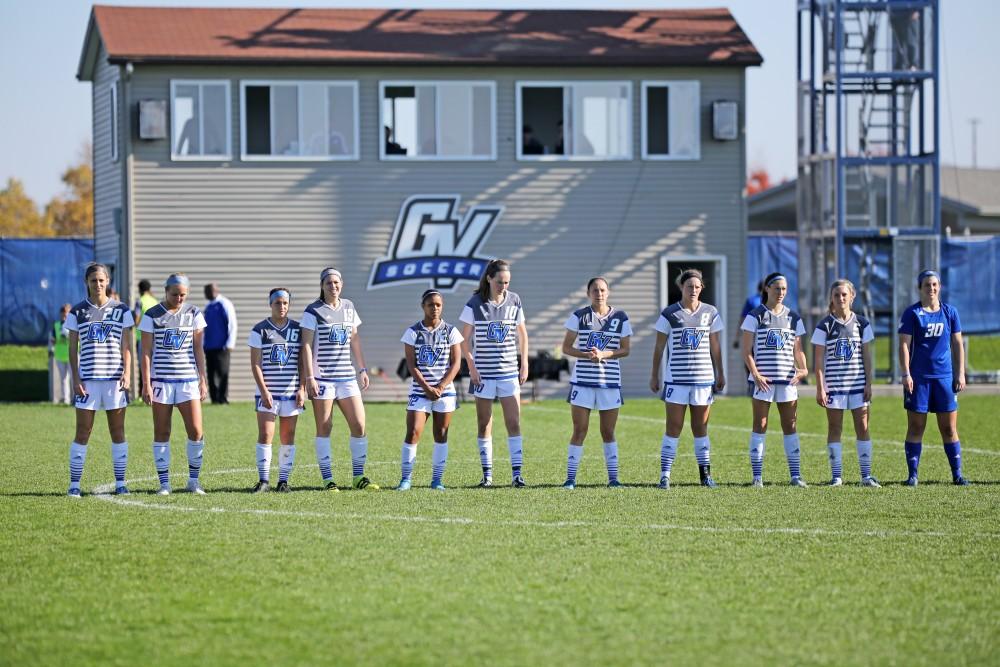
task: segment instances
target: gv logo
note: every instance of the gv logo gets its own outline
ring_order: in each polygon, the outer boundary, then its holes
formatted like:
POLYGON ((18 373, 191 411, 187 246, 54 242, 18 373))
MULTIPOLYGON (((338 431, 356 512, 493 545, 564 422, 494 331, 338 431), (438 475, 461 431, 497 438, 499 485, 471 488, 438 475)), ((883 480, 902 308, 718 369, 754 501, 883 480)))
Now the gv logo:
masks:
POLYGON ((680 340, 680 344, 681 348, 695 350, 699 349, 702 340, 704 335, 704 331, 694 328, 684 328, 681 333, 680 340))
POLYGON ((835 357, 838 359, 847 361, 852 359, 854 354, 854 346, 851 340, 843 339, 838 339, 835 348, 835 357))
POLYGON ((270 350, 270 362, 283 367, 287 364, 290 356, 290 352, 285 344, 273 344, 270 350))
POLYGON ((417 363, 422 366, 429 367, 434 366, 441 357, 442 351, 436 349, 430 345, 421 345, 417 352, 417 363))
POLYGON ((768 329, 765 342, 765 347, 769 349, 783 349, 791 335, 791 332, 784 331, 780 329, 768 329))
POLYGON ((503 343, 508 335, 511 326, 500 322, 495 321, 489 323, 486 334, 487 340, 494 343, 503 343))
POLYGON ((92 323, 89 328, 89 340, 104 344, 109 338, 113 325, 109 323, 105 324, 92 323))
POLYGON ((188 332, 173 328, 174 329, 165 329, 163 337, 163 346, 168 349, 176 350, 180 350, 183 346, 187 338, 188 332))
POLYGON ((488 258, 480 256, 477 252, 504 210, 499 206, 471 206, 460 221, 456 216, 460 195, 416 195, 408 198, 401 207, 387 254, 373 264, 368 285, 369 289, 400 283, 426 281, 436 289, 454 289, 460 280, 477 281, 485 269, 488 258))
POLYGON ((345 327, 339 326, 335 326, 331 328, 328 339, 331 342, 340 345, 344 345, 347 343, 348 335, 348 331, 345 327))
POLYGON ((600 332, 590 332, 586 345, 586 349, 596 348, 601 351, 605 350, 611 341, 611 337, 600 332))

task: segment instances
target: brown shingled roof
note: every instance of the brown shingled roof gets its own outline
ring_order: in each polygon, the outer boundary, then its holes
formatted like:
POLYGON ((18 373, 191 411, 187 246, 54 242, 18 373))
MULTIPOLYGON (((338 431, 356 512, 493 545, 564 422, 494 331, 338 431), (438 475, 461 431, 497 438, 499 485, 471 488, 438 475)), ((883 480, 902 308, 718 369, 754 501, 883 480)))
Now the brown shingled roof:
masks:
MULTIPOLYGON (((604 65, 711 65, 748 66, 761 64, 763 59, 727 9, 665 10, 408 10, 180 8, 95 6, 91 19, 113 63, 130 62, 359 64, 604 65)), ((87 65, 81 60, 80 77, 87 78, 87 65)))

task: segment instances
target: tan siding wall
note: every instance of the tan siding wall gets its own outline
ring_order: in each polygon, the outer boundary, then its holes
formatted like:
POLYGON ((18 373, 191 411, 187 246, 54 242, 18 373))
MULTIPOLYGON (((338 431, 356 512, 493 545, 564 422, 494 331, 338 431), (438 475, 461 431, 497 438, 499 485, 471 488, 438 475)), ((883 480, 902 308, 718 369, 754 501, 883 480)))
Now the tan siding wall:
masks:
MULTIPOLYGON (((401 356, 401 331, 421 315, 417 301, 425 283, 365 291, 373 260, 385 254, 402 201, 414 194, 461 194, 461 216, 471 204, 502 204, 506 210, 481 252, 514 261, 512 289, 523 296, 533 349, 555 349, 564 335, 562 324, 570 311, 586 304, 584 285, 591 275, 604 274, 610 278, 614 303, 629 312, 636 332, 632 356, 624 362, 626 394, 647 396, 653 325, 660 309, 660 256, 667 254, 718 254, 728 256, 727 339, 732 339, 743 291, 745 221, 741 196, 744 174, 744 142, 716 142, 711 139, 710 103, 717 99, 737 100, 743 110, 743 71, 738 69, 662 70, 633 73, 634 153, 639 156, 640 82, 644 79, 698 78, 701 82, 702 159, 694 162, 620 162, 530 163, 514 161, 516 80, 619 79, 622 72, 592 69, 532 70, 529 78, 522 70, 363 70, 358 74, 330 69, 252 68, 248 69, 137 67, 132 80, 131 99, 168 99, 170 78, 226 78, 232 80, 233 152, 239 153, 239 80, 277 78, 360 79, 361 155, 360 162, 318 163, 170 162, 167 141, 135 142, 135 277, 159 282, 171 271, 184 271, 191 277, 196 303, 203 303, 201 285, 214 280, 235 304, 241 324, 240 343, 231 374, 232 398, 243 399, 252 393, 245 339, 251 325, 268 314, 266 292, 277 284, 291 288, 295 317, 317 295, 319 270, 336 265, 345 275, 345 296, 354 300, 365 323, 361 329, 367 364, 384 368, 390 377, 376 382, 370 398, 402 398, 406 387, 392 375, 401 356), (378 162, 377 81, 418 77, 428 79, 492 79, 497 81, 498 161, 400 164, 378 162)), ((455 322, 473 287, 464 282, 455 294, 446 294, 446 319, 455 322)), ((737 357, 730 351, 729 378, 736 379, 737 357)))
MULTIPOLYGON (((98 59, 98 65, 92 87, 93 111, 93 158, 95 237, 95 253, 97 261, 119 265, 119 238, 115 228, 115 209, 120 208, 122 188, 121 173, 124 157, 121 150, 118 162, 112 162, 110 88, 118 77, 118 67, 107 64, 107 55, 102 46, 98 59)), ((119 88, 119 128, 122 136, 125 123, 124 107, 119 88)))

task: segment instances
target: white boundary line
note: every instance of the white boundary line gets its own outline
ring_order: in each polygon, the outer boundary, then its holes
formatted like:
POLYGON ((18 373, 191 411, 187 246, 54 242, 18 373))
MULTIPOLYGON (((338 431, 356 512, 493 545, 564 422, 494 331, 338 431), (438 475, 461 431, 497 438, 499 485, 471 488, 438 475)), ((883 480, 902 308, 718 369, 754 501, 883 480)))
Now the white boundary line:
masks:
MULTIPOLYGON (((461 517, 435 517, 383 514, 255 509, 236 509, 217 507, 198 507, 144 503, 131 495, 123 497, 113 495, 114 483, 96 486, 91 494, 98 499, 125 507, 184 512, 201 512, 266 516, 332 519, 336 520, 494 527, 498 526, 558 529, 572 528, 625 529, 654 532, 671 531, 717 534, 771 534, 813 537, 837 536, 848 537, 897 538, 931 537, 950 538, 1000 539, 1000 533, 977 532, 969 534, 935 531, 885 530, 852 531, 817 528, 779 527, 741 527, 695 526, 669 523, 625 524, 586 521, 484 520, 461 517)), ((257 468, 235 468, 203 473, 219 475, 252 472, 257 468)), ((135 482, 155 481, 158 477, 145 477, 131 480, 135 482)))

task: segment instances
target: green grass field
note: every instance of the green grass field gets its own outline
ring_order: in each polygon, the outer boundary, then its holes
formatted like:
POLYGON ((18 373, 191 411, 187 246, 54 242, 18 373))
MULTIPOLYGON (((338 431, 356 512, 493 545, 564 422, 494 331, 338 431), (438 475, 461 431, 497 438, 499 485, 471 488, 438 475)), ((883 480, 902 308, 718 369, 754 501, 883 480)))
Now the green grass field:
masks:
MULTIPOLYGON (((780 435, 769 436, 764 490, 747 488, 747 399, 721 399, 713 409, 713 471, 720 489, 699 488, 689 433, 684 436, 670 491, 656 490, 663 405, 653 400, 628 401, 618 426, 624 489, 607 489, 595 419, 575 492, 562 490, 570 415, 562 401, 524 406, 526 490, 510 489, 504 440, 496 437, 497 489, 472 489, 480 477, 471 405, 455 417, 445 493, 428 490, 431 447, 425 433, 411 492, 319 492, 311 413, 302 418, 293 494, 253 496, 244 491, 254 482, 254 419, 250 404, 206 407, 205 497, 178 492, 167 498, 154 496, 150 412, 143 406, 129 408, 131 497, 122 502, 92 492, 113 482, 106 426, 98 424, 85 471, 83 500, 66 499, 68 443, 73 431, 73 410, 43 405, 3 405, 0 483, 2 589, 0 593, 0 662, 11 665, 486 664, 816 664, 995 665, 1000 647, 1000 525, 1000 448, 995 429, 996 396, 963 397, 960 423, 969 488, 953 487, 937 433, 927 436, 920 488, 900 487, 905 471, 901 442, 905 422, 899 399, 879 398, 874 405, 875 471, 884 489, 860 489, 852 438, 845 439, 845 488, 828 488, 823 415, 809 400, 800 405, 804 473, 812 488, 790 489, 780 435)), ((387 488, 398 482, 403 409, 398 405, 369 405, 370 477, 387 488)), ((338 482, 350 479, 345 427, 336 423, 334 457, 338 482)), ((176 421, 173 451, 174 486, 182 488, 186 470, 182 426, 176 421)))

